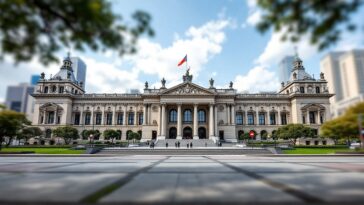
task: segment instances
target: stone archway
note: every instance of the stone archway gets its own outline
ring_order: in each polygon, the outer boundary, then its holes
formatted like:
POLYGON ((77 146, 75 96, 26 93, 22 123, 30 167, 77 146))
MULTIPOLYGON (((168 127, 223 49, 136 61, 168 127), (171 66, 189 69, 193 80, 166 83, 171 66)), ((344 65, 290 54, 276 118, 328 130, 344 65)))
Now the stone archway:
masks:
POLYGON ((199 128, 198 129, 198 133, 199 139, 206 139, 206 128, 202 127, 201 127, 199 128))
POLYGON ((171 127, 169 130, 169 139, 176 139, 177 131, 178 130, 174 127, 171 127))
POLYGON ((192 139, 192 128, 190 127, 185 127, 183 130, 183 139, 192 139))
POLYGON ((260 132, 261 140, 267 140, 268 136, 268 134, 266 130, 263 130, 260 132))

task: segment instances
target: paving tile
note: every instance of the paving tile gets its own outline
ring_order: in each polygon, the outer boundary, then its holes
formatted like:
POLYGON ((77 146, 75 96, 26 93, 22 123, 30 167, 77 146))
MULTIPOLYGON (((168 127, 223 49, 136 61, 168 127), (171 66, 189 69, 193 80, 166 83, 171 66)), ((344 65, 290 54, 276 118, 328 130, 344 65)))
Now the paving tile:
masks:
POLYGON ((364 201, 364 177, 363 173, 305 173, 281 174, 269 174, 263 175, 268 178, 288 185, 314 196, 322 198, 326 201, 333 202, 345 202, 364 201))
POLYGON ((228 164, 237 167, 256 173, 270 173, 272 172, 277 173, 281 172, 285 173, 304 172, 320 172, 325 173, 330 172, 334 172, 335 170, 330 169, 326 168, 309 165, 310 164, 304 165, 300 164, 282 163, 252 163, 246 162, 248 163, 232 162, 234 163, 228 162, 228 164))
POLYGON ((128 184, 102 199, 101 202, 279 202, 298 202, 300 200, 279 190, 268 186, 260 182, 238 173, 227 174, 213 174, 209 173, 203 174, 157 174, 149 173, 147 174, 141 174, 128 184), (264 197, 261 196, 264 192, 264 197))
POLYGON ((0 187, 0 197, 1 201, 21 201, 25 202, 34 201, 54 202, 56 201, 60 202, 64 201, 66 202, 77 201, 86 196, 126 175, 124 174, 83 174, 67 174, 53 173, 55 174, 36 173, 16 174, 0 173, 1 184, 0 187))
POLYGON ((77 164, 69 166, 54 168, 46 169, 42 171, 50 172, 69 173, 79 172, 88 173, 100 172, 99 173, 103 172, 104 173, 124 173, 133 172, 149 165, 150 165, 150 163, 140 162, 134 162, 130 163, 89 163, 77 164))
POLYGON ((196 173, 205 173, 230 172, 234 172, 233 170, 218 163, 212 162, 208 162, 204 163, 165 163, 159 164, 148 171, 151 172, 164 172, 168 173, 168 172, 189 173, 191 172, 196 173))

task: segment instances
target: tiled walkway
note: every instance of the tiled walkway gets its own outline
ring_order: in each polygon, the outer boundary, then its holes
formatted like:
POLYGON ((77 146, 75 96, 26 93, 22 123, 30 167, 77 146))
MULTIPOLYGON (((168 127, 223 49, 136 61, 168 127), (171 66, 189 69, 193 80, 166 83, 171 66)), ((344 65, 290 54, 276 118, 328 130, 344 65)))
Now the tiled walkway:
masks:
POLYGON ((191 203, 222 204, 228 204, 258 202, 265 204, 277 203, 282 204, 294 204, 301 203, 316 204, 337 202, 339 204, 345 202, 364 204, 364 157, 266 157, 237 155, 185 156, 152 156, 135 155, 131 156, 101 157, 0 157, 0 204, 17 203, 40 204, 44 202, 53 202, 59 204, 72 204, 95 203, 115 204, 135 202, 137 204, 164 203, 187 204, 191 203))

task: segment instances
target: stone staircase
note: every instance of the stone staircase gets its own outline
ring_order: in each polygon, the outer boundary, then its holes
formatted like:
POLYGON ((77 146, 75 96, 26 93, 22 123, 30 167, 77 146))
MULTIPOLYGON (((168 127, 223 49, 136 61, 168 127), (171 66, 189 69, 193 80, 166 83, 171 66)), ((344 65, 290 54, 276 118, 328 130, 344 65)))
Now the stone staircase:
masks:
POLYGON ((213 140, 207 139, 188 139, 190 140, 185 139, 181 140, 173 139, 167 139, 163 140, 158 140, 155 145, 156 148, 161 147, 166 147, 166 143, 168 143, 168 147, 175 147, 175 143, 178 142, 180 142, 180 147, 182 148, 186 148, 187 146, 188 143, 189 145, 192 141, 193 148, 204 147, 217 147, 213 140))

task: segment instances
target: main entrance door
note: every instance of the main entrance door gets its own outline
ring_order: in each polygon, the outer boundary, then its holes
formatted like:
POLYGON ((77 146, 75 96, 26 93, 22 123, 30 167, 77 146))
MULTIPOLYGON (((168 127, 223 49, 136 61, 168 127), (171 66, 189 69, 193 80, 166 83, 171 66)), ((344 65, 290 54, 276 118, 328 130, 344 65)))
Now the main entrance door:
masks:
POLYGON ((156 140, 157 138, 157 131, 153 130, 152 133, 152 140, 156 140))
POLYGON ((183 139, 192 139, 192 128, 190 127, 185 127, 183 130, 183 139))
POLYGON ((176 139, 177 131, 178 130, 174 127, 171 127, 169 131, 169 139, 176 139))
POLYGON ((206 139, 206 129, 204 127, 200 127, 198 130, 198 133, 199 139, 206 139))

